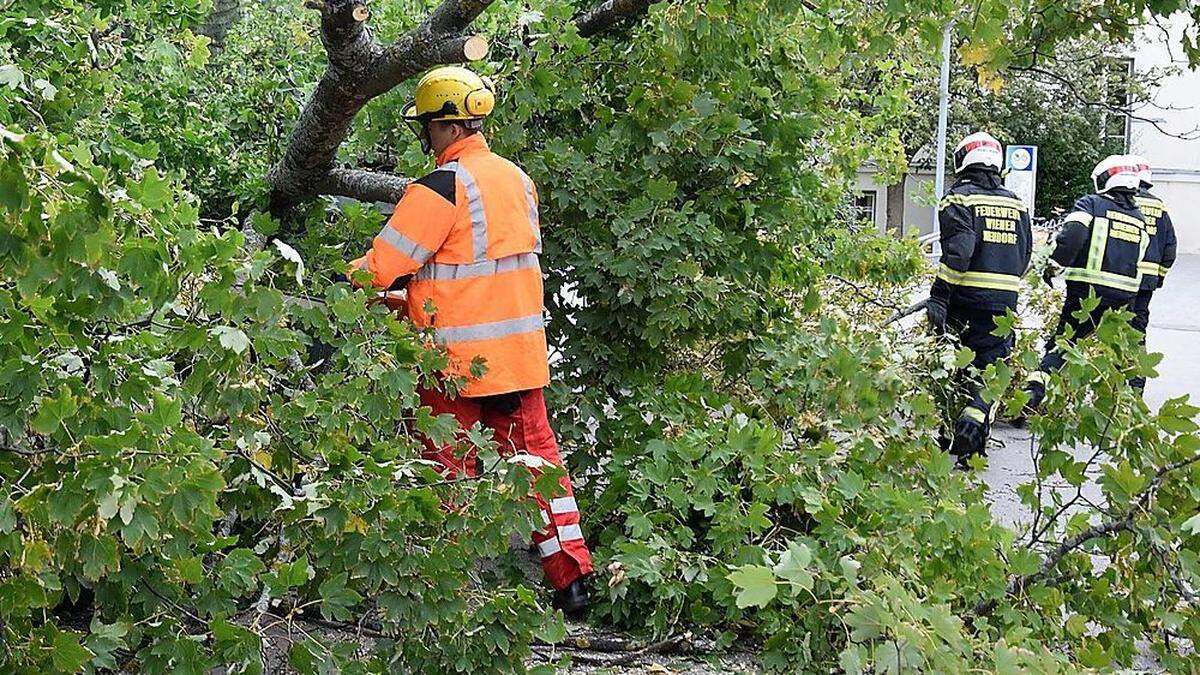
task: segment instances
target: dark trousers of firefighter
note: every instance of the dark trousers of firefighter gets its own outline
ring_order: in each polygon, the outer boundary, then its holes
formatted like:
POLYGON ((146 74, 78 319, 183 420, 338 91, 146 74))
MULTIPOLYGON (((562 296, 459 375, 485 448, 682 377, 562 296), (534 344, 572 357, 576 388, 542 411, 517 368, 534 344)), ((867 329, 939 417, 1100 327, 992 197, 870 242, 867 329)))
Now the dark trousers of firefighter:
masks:
MULTIPOLYGON (((962 345, 974 351, 973 370, 980 374, 990 364, 1008 357, 1011 353, 1014 346, 1014 339, 1011 333, 1005 337, 996 336, 992 332, 996 327, 996 318, 1004 314, 979 310, 973 310, 951 307, 947 316, 947 330, 958 337, 962 345)), ((972 408, 983 414, 986 426, 991 421, 990 413, 993 402, 985 400, 983 393, 983 384, 978 376, 964 369, 957 374, 959 389, 964 398, 968 399, 967 407, 972 408)))
MULTIPOLYGON (((509 456, 519 453, 529 454, 527 463, 535 478, 541 474, 540 463, 563 467, 554 433, 549 423, 542 389, 495 396, 471 398, 463 397, 451 399, 439 390, 420 388, 419 393, 421 404, 430 407, 434 414, 452 414, 464 429, 479 423, 492 430, 502 454, 509 456)), ((555 589, 562 589, 593 570, 592 558, 583 537, 580 524, 580 517, 569 478, 565 474, 559 482, 566 493, 549 500, 537 497, 545 526, 533 534, 533 541, 537 545, 547 579, 555 589)), ((476 476, 477 460, 474 451, 466 456, 456 455, 451 447, 438 447, 425 437, 426 458, 441 463, 449 477, 457 475, 476 476)))
MULTIPOLYGON (((1149 308, 1155 290, 1144 289, 1139 291, 1133 302, 1132 309, 1134 315, 1131 321, 1131 326, 1138 330, 1141 336, 1141 346, 1146 347, 1146 337, 1150 319, 1149 308)), ((1140 391, 1144 391, 1146 384, 1146 377, 1135 377, 1130 380, 1131 385, 1140 391)))
POLYGON ((1046 374, 1060 370, 1065 363, 1065 357, 1056 344, 1059 337, 1065 333, 1068 327, 1073 329, 1073 341, 1081 340, 1091 335, 1097 328, 1104 313, 1109 310, 1127 308, 1128 303, 1116 303, 1102 299, 1097 306, 1081 318, 1076 316, 1082 308, 1082 302, 1086 296, 1068 290, 1057 326, 1053 334, 1047 341, 1044 354, 1038 370, 1046 374))

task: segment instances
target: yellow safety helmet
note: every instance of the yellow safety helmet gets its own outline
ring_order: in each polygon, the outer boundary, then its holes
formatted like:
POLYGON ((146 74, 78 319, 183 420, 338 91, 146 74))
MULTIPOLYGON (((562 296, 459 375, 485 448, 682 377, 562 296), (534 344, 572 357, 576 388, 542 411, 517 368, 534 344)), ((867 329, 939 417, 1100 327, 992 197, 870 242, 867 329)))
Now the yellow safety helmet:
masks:
POLYGON ((421 122, 440 120, 480 120, 492 112, 495 105, 494 89, 490 81, 465 68, 456 66, 434 68, 419 79, 414 100, 404 109, 403 116, 406 120, 421 122))

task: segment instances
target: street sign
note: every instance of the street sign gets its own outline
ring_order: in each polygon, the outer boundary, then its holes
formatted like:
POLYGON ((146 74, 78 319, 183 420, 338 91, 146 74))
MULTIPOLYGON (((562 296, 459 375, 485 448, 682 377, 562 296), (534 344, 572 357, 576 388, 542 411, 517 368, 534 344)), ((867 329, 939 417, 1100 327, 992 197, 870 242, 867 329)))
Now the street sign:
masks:
POLYGON ((1005 186, 1014 193, 1027 205, 1030 216, 1033 217, 1036 192, 1037 162, 1037 146, 1009 145, 1006 149, 1006 169, 1005 186))

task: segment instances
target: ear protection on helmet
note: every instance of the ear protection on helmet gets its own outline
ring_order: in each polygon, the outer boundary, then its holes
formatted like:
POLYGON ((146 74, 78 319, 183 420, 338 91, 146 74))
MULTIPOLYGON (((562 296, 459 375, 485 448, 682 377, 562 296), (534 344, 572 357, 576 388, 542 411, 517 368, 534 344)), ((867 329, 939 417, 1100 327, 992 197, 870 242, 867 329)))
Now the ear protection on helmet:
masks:
POLYGON ((489 78, 482 78, 484 84, 483 88, 473 90, 468 93, 464 100, 465 113, 472 116, 482 117, 491 113, 495 105, 494 87, 489 78))

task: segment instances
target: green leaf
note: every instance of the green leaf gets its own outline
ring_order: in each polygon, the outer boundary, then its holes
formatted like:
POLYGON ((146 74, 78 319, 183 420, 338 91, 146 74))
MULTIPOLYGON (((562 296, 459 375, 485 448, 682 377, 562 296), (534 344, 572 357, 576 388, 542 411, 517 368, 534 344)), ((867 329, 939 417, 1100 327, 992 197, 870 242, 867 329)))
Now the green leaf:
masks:
POLYGON ((175 397, 168 397, 155 391, 153 398, 153 406, 150 412, 139 416, 150 432, 154 434, 162 434, 179 426, 182 421, 182 399, 175 397))
POLYGON ((155 167, 149 167, 144 173, 135 195, 142 205, 153 210, 164 208, 172 199, 172 194, 170 182, 162 178, 155 167))
POLYGON ((51 656, 52 662, 59 672, 73 673, 78 671, 93 658, 94 654, 81 644, 77 634, 69 632, 58 632, 54 635, 51 656))
POLYGON ((956 368, 961 369, 965 368, 972 363, 975 357, 974 351, 966 347, 961 347, 956 351, 954 364, 956 368))
POLYGON ((100 535, 82 534, 80 542, 79 555, 84 575, 87 579, 94 581, 98 580, 107 572, 114 571, 118 568, 119 560, 116 541, 113 537, 106 535, 100 535))
POLYGON ((772 570, 775 575, 786 580, 796 587, 805 590, 811 590, 813 583, 813 576, 807 569, 812 559, 811 551, 806 544, 799 542, 793 542, 781 556, 779 562, 772 570))
POLYGON ((21 86, 23 82, 23 71, 15 64, 10 63, 0 66, 0 86, 6 86, 11 90, 15 90, 21 86))
POLYGON ((209 334, 218 337, 220 345, 224 348, 239 354, 243 352, 249 347, 250 343, 248 336, 240 329, 229 326, 220 326, 210 329, 209 334))
POLYGON ((245 594, 257 587, 256 576, 265 569, 263 563, 251 549, 239 548, 228 553, 217 569, 222 587, 232 594, 237 595, 245 594))
POLYGON ((355 591, 346 587, 347 573, 342 573, 330 578, 320 584, 318 591, 322 600, 321 613, 326 619, 345 620, 351 617, 350 608, 361 601, 362 597, 355 591))
POLYGON ((839 565, 843 575, 851 586, 856 586, 858 581, 858 572, 861 567, 861 563, 849 556, 842 556, 839 560, 839 565))
POLYGON ((192 556, 190 557, 180 558, 174 561, 175 568, 181 580, 186 584, 195 584, 200 583, 204 576, 204 568, 201 556, 192 556))
POLYGON ((1181 531, 1194 535, 1200 533, 1200 513, 1192 516, 1182 523, 1181 527, 1181 531))
POLYGON ((756 565, 744 565, 726 575, 727 579, 739 589, 736 599, 736 604, 738 608, 755 607, 763 607, 778 594, 775 578, 767 567, 756 565))

